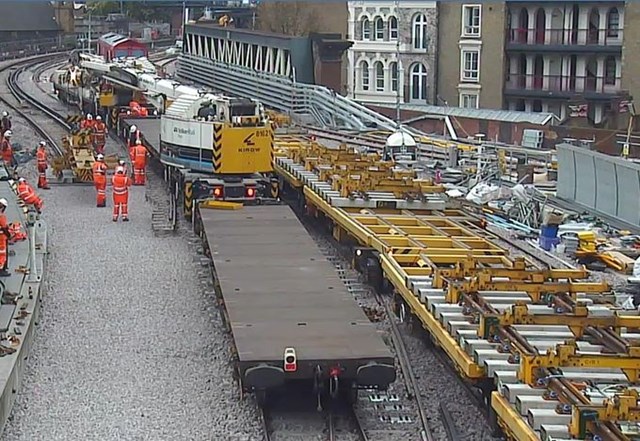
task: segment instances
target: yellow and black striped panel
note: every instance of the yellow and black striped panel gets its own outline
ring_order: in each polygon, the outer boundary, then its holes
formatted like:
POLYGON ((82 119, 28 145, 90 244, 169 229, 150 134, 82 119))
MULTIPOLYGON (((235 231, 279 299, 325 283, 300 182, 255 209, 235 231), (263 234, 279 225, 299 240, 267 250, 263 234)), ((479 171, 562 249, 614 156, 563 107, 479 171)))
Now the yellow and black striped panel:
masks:
POLYGON ((91 182, 93 181, 92 170, 88 169, 78 169, 78 168, 74 170, 74 174, 76 178, 79 182, 91 182))
POLYGON ((72 124, 77 124, 81 123, 84 117, 81 115, 75 114, 77 115, 67 115, 66 120, 67 123, 72 124))
POLYGON ((270 131, 270 150, 271 164, 273 168, 274 166, 274 160, 275 162, 274 153, 275 133, 273 127, 270 131))
POLYGON ((87 146, 91 145, 92 141, 92 135, 93 133, 91 129, 81 129, 77 134, 77 146, 87 146))
POLYGON ((214 124, 213 145, 213 165, 214 173, 218 173, 222 165, 223 134, 224 124, 214 124))
POLYGON ((184 192, 184 213, 187 217, 191 216, 192 207, 193 201, 192 199, 193 195, 193 187, 192 189, 193 184, 191 182, 187 182, 185 183, 184 192))
POLYGON ((118 120, 120 112, 120 109, 117 107, 112 107, 110 111, 110 119, 109 124, 110 122, 110 127, 113 128, 117 127, 118 120))

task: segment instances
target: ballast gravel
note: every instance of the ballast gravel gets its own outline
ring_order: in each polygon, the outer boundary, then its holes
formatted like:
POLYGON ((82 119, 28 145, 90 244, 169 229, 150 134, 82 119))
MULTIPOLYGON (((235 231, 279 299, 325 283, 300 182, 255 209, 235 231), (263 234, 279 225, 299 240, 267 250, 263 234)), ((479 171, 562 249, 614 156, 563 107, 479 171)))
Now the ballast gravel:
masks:
POLYGON ((206 291, 206 272, 202 271, 196 251, 197 240, 182 236, 157 238, 152 235, 150 224, 151 208, 145 203, 144 188, 133 186, 130 197, 130 223, 111 222, 111 194, 107 208, 96 208, 94 188, 64 186, 44 192, 46 219, 50 228, 50 252, 47 279, 47 291, 24 381, 2 439, 6 441, 71 440, 261 440, 257 415, 251 400, 240 401, 231 374, 229 337, 222 330, 213 298, 206 291))

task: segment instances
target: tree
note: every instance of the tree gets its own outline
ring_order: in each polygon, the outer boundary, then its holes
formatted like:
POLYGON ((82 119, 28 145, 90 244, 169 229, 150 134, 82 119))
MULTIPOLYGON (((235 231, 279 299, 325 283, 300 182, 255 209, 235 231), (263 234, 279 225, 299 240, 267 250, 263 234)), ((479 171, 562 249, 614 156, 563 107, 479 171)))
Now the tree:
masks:
MULTIPOLYGON (((123 12, 129 17, 139 22, 162 21, 170 21, 170 14, 166 12, 166 5, 161 1, 154 1, 132 2, 127 1, 122 3, 123 12)), ((110 1, 94 0, 86 2, 88 7, 92 9, 92 15, 99 16, 104 16, 113 13, 119 13, 121 9, 121 1, 110 1)))
POLYGON ((258 26, 260 30, 294 36, 304 36, 317 31, 317 24, 312 7, 307 2, 297 0, 295 1, 287 1, 261 2, 257 10, 258 22, 258 26))

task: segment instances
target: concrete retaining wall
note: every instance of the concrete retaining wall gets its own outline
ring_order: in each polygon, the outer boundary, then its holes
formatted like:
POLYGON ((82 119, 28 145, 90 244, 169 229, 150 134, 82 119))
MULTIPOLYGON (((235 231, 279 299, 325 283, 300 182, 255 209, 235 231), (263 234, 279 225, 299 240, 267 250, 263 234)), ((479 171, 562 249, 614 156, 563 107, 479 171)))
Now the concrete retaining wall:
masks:
POLYGON ((558 156, 558 173, 557 196, 562 199, 575 202, 598 213, 614 217, 634 226, 640 226, 640 165, 620 158, 603 154, 567 144, 559 144, 557 148, 558 156))

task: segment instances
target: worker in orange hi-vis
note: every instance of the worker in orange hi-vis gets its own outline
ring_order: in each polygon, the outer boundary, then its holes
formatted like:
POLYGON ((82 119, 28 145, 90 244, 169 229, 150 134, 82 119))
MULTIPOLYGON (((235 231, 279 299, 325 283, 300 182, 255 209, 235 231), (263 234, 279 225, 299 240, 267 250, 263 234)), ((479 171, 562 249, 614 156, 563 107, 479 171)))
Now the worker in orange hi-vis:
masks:
POLYGON ((93 129, 95 122, 93 119, 93 117, 91 113, 87 114, 85 119, 81 122, 80 128, 83 129, 93 129))
POLYGON ((5 163, 8 167, 14 166, 14 159, 13 152, 11 144, 12 133, 11 129, 4 132, 4 133, 1 145, 0 146, 0 155, 5 163))
POLYGON ((106 143, 107 129, 106 124, 102 120, 101 116, 97 116, 95 123, 93 127, 94 132, 93 135, 93 143, 96 154, 104 154, 104 148, 106 143))
POLYGON ((0 277, 6 277, 12 274, 7 270, 8 262, 8 245, 9 239, 11 235, 8 224, 7 218, 5 214, 5 211, 8 206, 7 200, 1 197, 0 202, 0 277))
POLYGON ((128 214, 128 202, 129 188, 131 185, 131 179, 125 174, 125 170, 120 166, 116 168, 116 173, 112 178, 113 204, 114 202, 113 215, 113 222, 117 222, 120 215, 121 215, 124 222, 129 221, 128 214))
POLYGON ((36 209, 39 214, 42 209, 43 205, 42 201, 37 195, 31 186, 27 182, 25 178, 19 178, 17 187, 18 195, 27 205, 33 205, 36 209))
POLYGON ((96 207, 106 207, 106 192, 107 180, 106 176, 107 168, 106 164, 104 162, 104 157, 102 154, 98 154, 96 160, 93 164, 92 169, 93 175, 93 179, 97 194, 96 207))
POLYGON ((39 174, 38 181, 38 188, 46 189, 50 189, 47 180, 46 175, 46 171, 48 168, 48 158, 46 148, 46 141, 41 141, 36 151, 37 164, 38 174, 39 174))
POLYGON ((146 148, 142 144, 140 140, 138 140, 136 145, 133 149, 133 161, 134 179, 133 185, 145 185, 146 177, 146 164, 148 152, 146 148))

